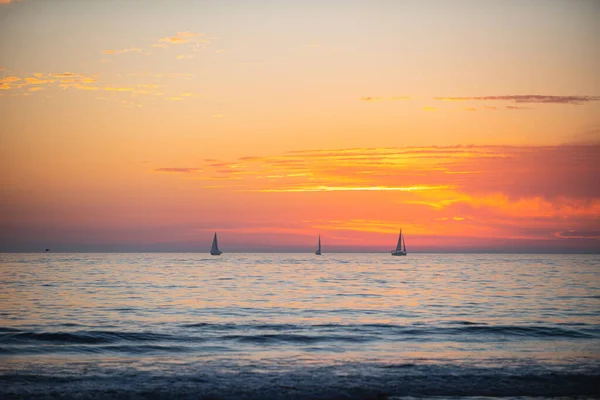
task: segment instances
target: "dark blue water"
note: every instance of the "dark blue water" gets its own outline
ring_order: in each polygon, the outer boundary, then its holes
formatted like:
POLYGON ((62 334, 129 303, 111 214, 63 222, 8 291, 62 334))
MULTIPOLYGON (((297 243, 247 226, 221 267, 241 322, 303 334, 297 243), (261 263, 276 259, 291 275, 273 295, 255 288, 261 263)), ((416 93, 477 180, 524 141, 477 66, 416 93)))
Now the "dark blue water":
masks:
POLYGON ((383 254, 330 254, 319 257, 297 254, 228 254, 218 257, 196 254, 2 254, 0 262, 0 398, 136 398, 361 399, 422 397, 600 397, 600 256, 586 255, 414 255, 399 258, 383 254))

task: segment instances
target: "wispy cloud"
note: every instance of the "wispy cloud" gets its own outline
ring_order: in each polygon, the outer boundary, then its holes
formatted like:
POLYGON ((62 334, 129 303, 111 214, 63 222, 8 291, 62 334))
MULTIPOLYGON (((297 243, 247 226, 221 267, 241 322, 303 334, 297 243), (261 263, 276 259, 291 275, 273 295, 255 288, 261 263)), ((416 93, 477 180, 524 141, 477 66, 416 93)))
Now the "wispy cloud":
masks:
POLYGON ((106 50, 102 52, 102 54, 109 55, 121 54, 128 53, 136 53, 141 54, 143 50, 140 48, 125 48, 127 49, 113 50, 106 50))
MULTIPOLYGON (((13 96, 21 95, 26 96, 45 89, 76 90, 94 92, 106 92, 113 96, 121 96, 120 100, 115 98, 110 100, 124 105, 140 107, 141 105, 122 96, 132 97, 147 96, 154 98, 164 98, 168 100, 188 100, 202 97, 202 95, 193 92, 173 93, 165 93, 165 85, 154 83, 141 83, 124 85, 104 82, 98 76, 72 72, 61 72, 43 73, 37 72, 29 76, 7 76, 0 79, 0 91, 11 91, 13 96)), ((188 73, 167 73, 163 74, 138 73, 129 75, 155 79, 159 78, 172 79, 180 78, 191 79, 196 75, 188 73)), ((107 98, 97 95, 97 99, 107 100, 107 98)))
POLYGON ((200 172, 203 170, 199 168, 192 168, 172 167, 167 167, 165 168, 158 168, 153 170, 153 172, 175 173, 191 173, 200 172))
POLYGON ((1 78, 0 81, 0 90, 9 90, 15 87, 20 86, 15 84, 16 82, 21 81, 21 78, 14 76, 7 76, 9 77, 1 78))
POLYGON ((210 40, 202 33, 196 33, 188 31, 178 32, 173 36, 165 37, 158 40, 158 42, 153 44, 153 47, 161 47, 166 48, 171 45, 190 44, 196 46, 201 46, 210 42, 210 40))
POLYGON ((411 98, 407 96, 402 96, 382 97, 372 97, 366 96, 368 97, 362 97, 361 100, 366 102, 377 101, 390 100, 394 101, 403 100, 410 100, 411 98))
POLYGON ((486 238, 508 238, 518 240, 598 240, 594 234, 600 217, 600 187, 593 184, 600 172, 596 160, 600 158, 600 145, 577 146, 576 145, 534 147, 522 146, 467 146, 345 149, 329 150, 294 151, 275 156, 245 156, 230 161, 208 160, 195 168, 173 168, 173 172, 181 172, 180 179, 196 180, 201 187, 212 190, 227 190, 240 193, 251 192, 256 196, 272 196, 280 201, 301 201, 309 211, 301 216, 312 218, 311 228, 326 231, 338 231, 386 234, 397 232, 399 214, 403 225, 413 235, 421 236, 421 244, 440 234, 449 240, 460 236, 463 244, 486 238), (337 204, 336 208, 326 207, 327 213, 320 212, 324 204, 337 204), (327 220, 314 220, 326 215, 327 220))
MULTIPOLYGON (((415 192, 433 190, 450 189, 454 187, 446 185, 434 186, 422 185, 402 187, 384 186, 333 186, 321 185, 319 186, 312 186, 289 188, 275 189, 263 189, 258 191, 265 192, 324 192, 347 191, 349 192, 354 191, 366 192, 373 191, 380 191, 415 192)), ((284 175, 276 175, 270 177, 279 177, 284 178, 284 175)), ((304 176, 296 174, 293 176, 304 176)))
POLYGON ((546 95, 506 95, 504 96, 487 96, 465 97, 434 97, 435 100, 446 101, 506 101, 516 103, 531 103, 554 104, 568 104, 579 105, 581 104, 600 100, 600 96, 568 96, 546 95))
MULTIPOLYGON (((465 190, 469 193, 504 193, 508 196, 523 197, 540 196, 550 198, 558 197, 567 193, 571 196, 600 198, 600 187, 588 184, 594 174, 599 172, 595 162, 600 156, 600 145, 594 146, 515 147, 505 146, 475 146, 324 150, 290 152, 279 156, 267 157, 242 157, 231 162, 207 162, 200 178, 220 179, 234 175, 247 177, 246 190, 277 192, 379 191, 415 192, 449 190, 465 190), (520 175, 518 180, 513 179, 514 174, 520 175)), ((436 203, 429 197, 429 203, 436 203)))
POLYGON ((531 107, 515 106, 507 105, 509 106, 505 106, 506 109, 513 110, 521 110, 532 109, 531 107))

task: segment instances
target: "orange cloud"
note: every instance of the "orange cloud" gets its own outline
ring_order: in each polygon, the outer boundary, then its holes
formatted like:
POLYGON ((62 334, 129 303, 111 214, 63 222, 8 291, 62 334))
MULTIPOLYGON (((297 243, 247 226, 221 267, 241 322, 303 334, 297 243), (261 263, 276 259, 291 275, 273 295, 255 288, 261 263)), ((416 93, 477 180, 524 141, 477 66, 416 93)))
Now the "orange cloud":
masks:
POLYGON ((202 170, 203 169, 195 168, 187 168, 172 167, 168 168, 158 168, 153 170, 153 172, 158 172, 177 173, 186 173, 201 172, 202 170))
POLYGON ((570 240, 573 246, 600 246, 594 234, 600 223, 600 186, 593 184, 600 172, 595 160, 600 159, 600 146, 564 146, 538 147, 496 146, 470 146, 395 148, 369 148, 330 150, 294 151, 275 156, 246 156, 227 162, 208 159, 201 171, 195 171, 194 177, 202 187, 222 191, 234 191, 236 196, 246 193, 256 193, 266 205, 281 202, 297 202, 303 206, 295 211, 293 218, 302 218, 310 228, 324 231, 343 231, 348 240, 364 240, 371 235, 387 235, 397 233, 399 225, 412 235, 417 244, 432 246, 472 246, 486 248, 501 239, 517 245, 524 240, 548 244, 570 240), (445 243, 435 241, 440 234, 447 238, 445 243))
POLYGON ((185 32, 177 32, 176 35, 159 39, 159 43, 153 44, 153 47, 168 47, 171 43, 176 45, 189 43, 194 44, 201 44, 210 43, 203 33, 195 33, 187 31, 185 32))
POLYGON ((0 79, 0 90, 9 90, 13 88, 14 87, 19 87, 13 84, 13 83, 21 80, 21 78, 14 76, 9 76, 4 78, 0 79))
MULTIPOLYGON (((32 92, 36 92, 41 90, 40 86, 50 89, 54 87, 64 90, 72 89, 86 91, 103 91, 110 92, 116 95, 136 97, 143 95, 158 97, 166 95, 161 90, 162 86, 155 83, 141 83, 129 86, 111 85, 100 85, 97 76, 93 76, 72 72, 50 73, 41 73, 37 72, 30 76, 23 77, 11 76, 0 79, 0 90, 21 89, 25 87, 21 93, 15 93, 12 95, 28 95, 32 92)), ((194 74, 167 73, 169 74, 139 74, 139 76, 162 77, 174 79, 180 77, 192 78, 194 74)), ((116 101, 124 105, 140 107, 141 105, 122 98, 116 101)), ((200 95, 190 92, 185 92, 180 95, 186 98, 199 97, 200 95)))
POLYGON ((27 77, 29 78, 25 78, 25 82, 30 85, 38 85, 54 83, 54 80, 52 79, 38 79, 38 77, 27 77))
POLYGON ((113 50, 106 50, 102 52, 102 54, 111 55, 117 54, 132 53, 138 53, 138 54, 142 53, 142 49, 140 48, 125 48, 127 49, 113 50))
POLYGON ((133 87, 122 87, 110 86, 107 86, 102 89, 106 91, 123 92, 131 92, 135 90, 133 87))
POLYGON ((390 100, 394 101, 403 100, 407 100, 411 99, 410 97, 406 96, 395 96, 387 98, 385 97, 362 97, 361 100, 366 101, 375 101, 390 100))

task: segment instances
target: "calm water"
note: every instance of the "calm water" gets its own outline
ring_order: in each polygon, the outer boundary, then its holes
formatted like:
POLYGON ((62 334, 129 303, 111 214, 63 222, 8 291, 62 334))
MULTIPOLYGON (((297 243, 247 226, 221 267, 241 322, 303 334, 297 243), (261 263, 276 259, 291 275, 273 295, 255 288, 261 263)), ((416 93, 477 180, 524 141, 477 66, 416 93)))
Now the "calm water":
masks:
POLYGON ((600 397, 600 363, 600 255, 412 255, 394 258, 386 254, 328 254, 321 257, 303 254, 225 254, 219 258, 201 254, 0 254, 0 397, 64 397, 197 398, 210 394, 216 398, 325 398, 358 399, 415 396, 485 396, 600 397))

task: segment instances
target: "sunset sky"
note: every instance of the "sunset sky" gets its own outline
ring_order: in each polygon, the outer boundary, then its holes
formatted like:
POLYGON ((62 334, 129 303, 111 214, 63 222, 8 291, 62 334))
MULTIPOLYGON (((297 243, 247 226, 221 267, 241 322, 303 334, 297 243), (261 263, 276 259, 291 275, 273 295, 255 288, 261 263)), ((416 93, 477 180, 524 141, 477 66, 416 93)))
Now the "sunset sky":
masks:
POLYGON ((223 1, 0 0, 0 251, 208 251, 215 230, 223 251, 314 251, 319 233, 326 251, 390 251, 402 227, 409 251, 600 252, 600 1, 590 0, 415 0, 223 1))

